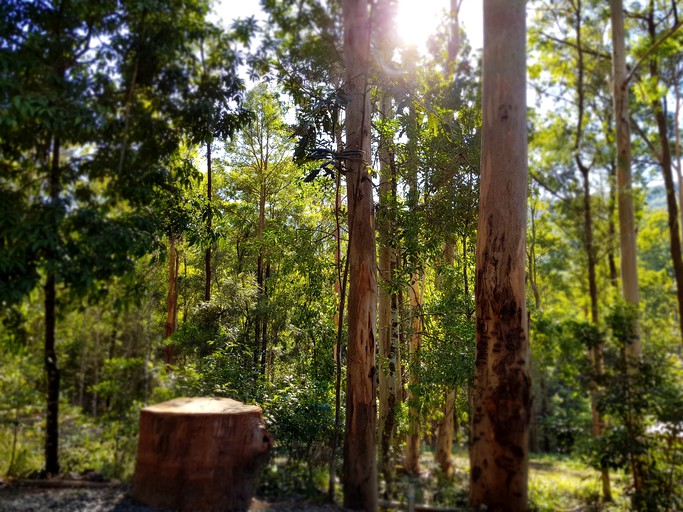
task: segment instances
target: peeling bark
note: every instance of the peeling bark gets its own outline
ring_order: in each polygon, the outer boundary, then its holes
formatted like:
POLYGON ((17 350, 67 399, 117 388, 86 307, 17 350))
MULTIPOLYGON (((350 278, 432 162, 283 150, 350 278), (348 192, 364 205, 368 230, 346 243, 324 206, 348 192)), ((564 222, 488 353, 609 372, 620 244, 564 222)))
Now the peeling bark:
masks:
POLYGON ((346 91, 350 101, 346 114, 346 150, 359 150, 362 156, 346 161, 348 195, 349 235, 349 276, 346 420, 344 452, 344 507, 355 510, 376 511, 378 503, 376 449, 377 444, 376 433, 375 345, 377 278, 372 177, 370 173, 370 123, 371 113, 368 89, 368 64, 370 48, 370 3, 366 0, 347 0, 343 3, 344 43, 347 76, 346 91))

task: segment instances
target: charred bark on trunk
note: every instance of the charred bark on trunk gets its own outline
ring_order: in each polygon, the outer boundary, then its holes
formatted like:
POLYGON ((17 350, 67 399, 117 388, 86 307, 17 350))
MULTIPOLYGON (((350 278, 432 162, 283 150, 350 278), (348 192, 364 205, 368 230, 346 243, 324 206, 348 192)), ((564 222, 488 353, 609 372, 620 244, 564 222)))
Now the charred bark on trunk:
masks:
POLYGON ((470 506, 478 508, 484 506, 491 510, 522 511, 527 509, 528 479, 528 431, 531 403, 528 330, 525 296, 525 245, 527 194, 526 56, 525 0, 484 0, 483 114, 480 201, 477 242, 476 299, 477 338, 470 476, 470 506))

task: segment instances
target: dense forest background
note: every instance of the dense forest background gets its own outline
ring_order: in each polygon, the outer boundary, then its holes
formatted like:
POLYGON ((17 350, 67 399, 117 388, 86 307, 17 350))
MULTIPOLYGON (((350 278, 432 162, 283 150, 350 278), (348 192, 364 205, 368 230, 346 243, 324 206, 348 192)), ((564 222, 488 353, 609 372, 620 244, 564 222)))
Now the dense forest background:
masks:
MULTIPOLYGON (((346 82, 341 1, 261 1, 266 22, 240 18, 227 27, 209 22, 209 0, 5 1, 0 8, 0 474, 15 477, 76 473, 91 469, 124 480, 133 472, 139 408, 177 396, 222 396, 260 405, 278 444, 262 480, 263 493, 334 492, 341 465, 345 409, 349 222, 345 175, 356 154, 345 146, 346 82)), ((591 492, 578 498, 617 509, 674 510, 683 507, 683 261, 681 257, 681 109, 683 89, 681 2, 673 0, 606 2, 595 0, 527 1, 529 192, 527 207, 526 279, 532 399, 528 438, 531 452, 593 470, 591 492), (614 95, 613 13, 624 13, 632 184, 627 194, 634 206, 637 301, 623 299, 622 191, 614 95)), ((467 499, 465 468, 457 465, 470 441, 476 344, 475 279, 482 115, 481 53, 472 50, 458 19, 467 2, 455 0, 424 51, 405 45, 391 24, 397 6, 391 1, 374 2, 368 87, 372 116, 371 167, 378 276, 377 355, 379 412, 377 430, 380 493, 387 498, 400 497, 410 483, 432 489, 435 503, 456 504, 467 499)), ((559 505, 536 484, 530 496, 537 509, 556 510, 559 505)))

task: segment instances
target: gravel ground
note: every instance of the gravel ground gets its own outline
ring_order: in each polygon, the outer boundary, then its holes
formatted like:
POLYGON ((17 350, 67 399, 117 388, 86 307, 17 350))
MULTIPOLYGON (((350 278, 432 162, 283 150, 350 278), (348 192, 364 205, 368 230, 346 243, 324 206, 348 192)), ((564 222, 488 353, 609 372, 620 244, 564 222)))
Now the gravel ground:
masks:
MULTIPOLYGON (((29 487, 14 487, 8 486, 0 489, 0 512, 44 512, 48 511, 65 512, 150 512, 154 510, 134 502, 127 496, 127 487, 123 486, 113 487, 50 489, 29 487)), ((343 512, 344 509, 331 505, 319 505, 307 503, 297 498, 292 498, 288 500, 270 503, 259 499, 254 499, 249 509, 251 511, 267 510, 281 512, 343 512)))

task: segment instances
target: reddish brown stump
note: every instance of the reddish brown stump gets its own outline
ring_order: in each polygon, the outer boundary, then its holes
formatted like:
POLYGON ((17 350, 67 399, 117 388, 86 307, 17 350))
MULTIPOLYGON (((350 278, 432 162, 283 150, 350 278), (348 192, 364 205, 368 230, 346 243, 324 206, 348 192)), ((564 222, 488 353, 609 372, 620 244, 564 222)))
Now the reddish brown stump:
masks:
POLYGON ((140 416, 140 431, 136 465, 131 494, 134 499, 153 508, 164 508, 191 511, 243 510, 249 507, 258 475, 259 467, 266 461, 272 445, 272 438, 265 428, 260 408, 224 398, 179 398, 142 409, 140 416))

